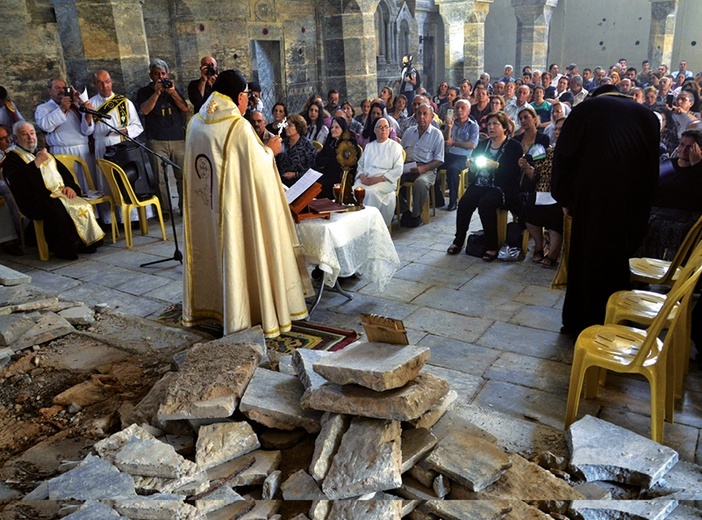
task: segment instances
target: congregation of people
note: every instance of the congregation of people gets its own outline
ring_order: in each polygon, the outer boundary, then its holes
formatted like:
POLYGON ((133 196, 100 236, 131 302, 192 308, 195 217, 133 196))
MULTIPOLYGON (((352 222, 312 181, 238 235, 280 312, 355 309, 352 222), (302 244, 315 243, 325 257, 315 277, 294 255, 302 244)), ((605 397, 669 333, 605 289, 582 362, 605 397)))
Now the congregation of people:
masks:
MULTIPOLYGON (((561 74, 557 63, 542 71, 525 66, 519 78, 511 65, 505 65, 503 76, 493 81, 486 72, 473 82, 468 77, 455 86, 442 80, 433 96, 423 87, 420 76, 406 55, 397 81, 358 103, 342 99, 339 90, 330 89, 325 98, 313 94, 296 113, 285 100, 277 100, 268 112, 261 97, 261 85, 248 82, 246 116, 263 145, 272 150, 282 185, 291 186, 311 168, 321 173, 322 197, 331 199, 346 170, 350 184, 365 187, 364 204, 377 207, 389 227, 397 217, 399 226, 413 228, 422 225, 425 206, 432 197, 436 207, 456 212, 456 232, 447 252, 452 256, 464 250, 473 213, 478 210, 484 237, 483 261, 490 262, 499 256, 497 210, 508 210, 535 242, 531 259, 548 269, 558 265, 564 226, 563 204, 550 193, 555 152, 561 130, 574 109, 594 91, 608 85, 608 94, 624 96, 650 110, 659 124, 660 181, 651 212, 651 227, 641 247, 647 254, 669 255, 702 212, 702 121, 700 116, 702 73, 694 75, 683 59, 676 71, 644 61, 639 71, 624 59, 609 67, 579 68, 573 63, 561 74), (349 145, 359 150, 359 162, 350 168, 339 163, 339 147, 349 145)), ((0 204, 0 240, 16 242, 19 223, 17 208, 26 217, 54 222, 45 230, 50 249, 59 258, 76 258, 78 253, 93 253, 104 235, 99 226, 109 225, 109 211, 74 208, 89 188, 84 176, 74 179, 54 156, 63 153, 83 158, 99 192, 110 191, 94 160, 104 157, 107 148, 124 140, 124 136, 146 139, 148 146, 172 161, 178 199, 177 212, 183 213, 183 172, 186 120, 192 107, 203 115, 219 73, 216 60, 209 56, 202 59, 198 77, 182 92, 163 60, 154 59, 148 69, 149 83, 139 90, 134 102, 112 91, 111 73, 102 69, 92 75, 97 93, 89 98, 61 78, 53 78, 47 85, 48 100, 35 108, 34 119, 45 137, 46 148, 38 148, 34 125, 27 122, 4 88, 0 87, 0 143, 5 181, 0 184, 2 202, 15 198, 17 209, 10 211, 11 204, 0 204), (55 219, 56 211, 66 214, 55 219)), ((152 168, 159 180, 158 198, 165 209, 169 192, 163 164, 152 156, 152 168)))

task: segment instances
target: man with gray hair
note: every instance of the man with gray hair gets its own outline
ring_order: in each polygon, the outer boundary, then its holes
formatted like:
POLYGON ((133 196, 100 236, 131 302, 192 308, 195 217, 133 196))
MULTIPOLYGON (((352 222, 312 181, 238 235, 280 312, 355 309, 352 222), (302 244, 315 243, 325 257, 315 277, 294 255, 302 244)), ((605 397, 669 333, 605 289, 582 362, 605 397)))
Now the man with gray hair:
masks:
POLYGON ((574 107, 586 99, 588 91, 583 88, 583 81, 582 76, 576 74, 571 76, 569 80, 569 89, 573 97, 572 107, 574 107))
MULTIPOLYGON (((157 153, 167 158, 177 165, 179 169, 173 168, 178 194, 178 207, 182 215, 183 201, 183 167, 185 151, 185 115, 188 111, 188 107, 180 90, 176 88, 175 83, 170 77, 168 65, 162 59, 154 59, 149 66, 149 76, 152 82, 139 90, 137 94, 137 104, 139 111, 144 117, 148 146, 157 153)), ((160 159, 151 154, 150 159, 153 171, 158 172, 160 199, 161 204, 167 212, 169 207, 166 203, 169 193, 167 179, 167 171, 162 167, 160 159)))

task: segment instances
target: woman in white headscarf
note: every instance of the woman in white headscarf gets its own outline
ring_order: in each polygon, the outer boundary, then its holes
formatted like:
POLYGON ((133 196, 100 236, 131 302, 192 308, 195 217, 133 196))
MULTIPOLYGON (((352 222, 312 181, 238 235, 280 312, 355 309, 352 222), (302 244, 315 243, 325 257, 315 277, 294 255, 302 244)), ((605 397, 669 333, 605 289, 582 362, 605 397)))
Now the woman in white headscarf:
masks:
POLYGON ((554 141, 554 134, 556 127, 556 122, 559 118, 568 116, 571 110, 570 106, 555 99, 552 103, 551 120, 551 124, 544 129, 544 134, 548 136, 551 143, 555 142, 554 141))

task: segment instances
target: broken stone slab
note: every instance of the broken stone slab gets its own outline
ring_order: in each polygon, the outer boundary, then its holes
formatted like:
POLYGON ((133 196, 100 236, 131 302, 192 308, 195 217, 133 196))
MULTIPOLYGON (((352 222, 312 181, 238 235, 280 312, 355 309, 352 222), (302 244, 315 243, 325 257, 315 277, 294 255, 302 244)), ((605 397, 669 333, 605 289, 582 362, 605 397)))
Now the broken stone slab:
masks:
POLYGON ((275 470, 270 473, 265 479, 263 483, 262 492, 262 499, 267 500, 274 499, 280 487, 281 481, 282 472, 279 470, 275 470))
POLYGON ((316 482, 321 483, 328 473, 334 455, 337 451, 341 442, 343 435, 347 431, 351 421, 351 416, 327 412, 322 416, 321 423, 321 429, 315 441, 315 447, 311 463, 309 468, 309 472, 316 482))
MULTIPOLYGON (((216 510, 207 514, 207 520, 226 520, 239 519, 243 518, 256 507, 256 503, 252 500, 245 500, 236 502, 221 509, 216 510)), ((261 518, 268 518, 266 517, 258 517, 261 518)))
POLYGON ((209 469, 234 459, 259 448, 260 444, 257 437, 250 424, 245 421, 226 423, 217 423, 200 427, 196 447, 196 464, 202 468, 209 469))
POLYGON ((702 500, 702 466, 692 463, 683 461, 679 461, 668 473, 646 492, 644 498, 655 498, 683 500, 687 501, 702 500))
POLYGON ((512 465, 506 454, 495 445, 477 437, 457 432, 453 432, 441 440, 424 461, 427 466, 443 474, 472 491, 480 491, 499 479, 504 472, 512 465), (463 454, 459 457, 455 454, 463 454))
POLYGON ((667 517, 674 511, 678 504, 678 500, 630 500, 626 501, 612 500, 575 500, 570 505, 570 512, 578 516, 587 520, 604 520, 614 518, 631 518, 639 520, 663 520, 667 517))
POLYGON ((82 408, 98 402, 104 401, 113 395, 118 391, 117 387, 103 383, 98 376, 93 375, 87 380, 67 389, 54 397, 53 404, 65 406, 78 406, 82 408))
POLYGON ((175 479, 149 476, 132 475, 137 493, 146 495, 157 493, 171 493, 189 496, 198 494, 207 490, 210 483, 204 470, 199 469, 195 473, 175 479))
POLYGON ((74 327, 66 320, 53 312, 49 312, 42 315, 36 320, 35 324, 12 343, 11 348, 16 351, 47 342, 62 337, 75 331, 74 327))
POLYGON ((0 264, 0 284, 6 286, 13 286, 23 284, 30 284, 32 279, 31 276, 25 274, 0 264))
POLYGON ((116 454, 128 443, 133 439, 145 439, 156 440, 156 438, 143 428, 135 423, 126 428, 108 437, 97 442, 93 447, 98 455, 109 462, 113 462, 116 454))
POLYGON ((275 451, 257 450, 249 454, 254 456, 255 462, 227 481, 227 484, 234 487, 252 485, 261 485, 271 473, 278 469, 282 462, 282 451, 275 451))
POLYGON ((22 313, 16 313, 14 314, 0 315, 0 345, 4 346, 11 345, 20 337, 34 326, 35 322, 24 314, 22 313))
POLYGON ((402 500, 357 500, 351 499, 334 501, 331 510, 329 517, 336 520, 376 519, 391 520, 400 520, 402 517, 402 500))
MULTIPOLYGON (((176 452, 182 455, 187 455, 193 452, 195 447, 195 438, 191 435, 166 435, 164 440, 174 448, 176 452)), ((155 427, 154 430, 158 430, 155 427)))
MULTIPOLYGON (((564 515, 557 513, 546 513, 537 508, 536 503, 533 506, 521 501, 516 500, 512 500, 507 504, 513 509, 503 518, 506 520, 549 520, 558 519, 563 520, 569 518, 564 515)), ((538 507, 541 507, 543 503, 538 503, 538 507)))
POLYGON ((402 462, 402 474, 413 466, 439 442, 434 435, 426 429, 422 428, 403 430, 401 438, 402 462))
POLYGON ((470 500, 428 500, 421 508, 426 510, 446 520, 496 520, 504 518, 512 509, 512 505, 508 501, 488 500, 478 500, 474 501, 470 500))
POLYGON ((241 473, 250 467, 255 463, 256 459, 252 453, 248 453, 248 454, 215 467, 207 470, 208 479, 214 484, 219 485, 227 483, 241 473))
POLYGON ((198 471, 198 465, 184 458, 176 452, 172 446, 158 440, 142 439, 133 439, 114 455, 114 465, 120 470, 133 475, 174 479, 195 475, 198 471))
POLYGON ((612 496, 611 491, 601 486, 595 482, 584 482, 574 486, 575 491, 581 494, 585 500, 611 500, 612 496))
POLYGON ((301 442, 308 434, 304 429, 298 429, 289 431, 274 429, 270 428, 258 435, 261 446, 263 449, 272 450, 280 450, 292 448, 301 442))
POLYGON ((372 342, 359 342, 314 363, 314 370, 330 382, 340 385, 354 384, 380 392, 404 386, 416 377, 430 357, 430 348, 410 345, 400 345, 372 342))
POLYGON ((281 356, 278 365, 278 371, 290 375, 297 375, 296 371, 292 364, 292 354, 286 354, 281 356))
POLYGON ((0 368, 2 368, 9 363, 14 352, 10 347, 2 347, 4 348, 0 348, 0 368))
POLYGON ((225 418, 232 415, 262 357, 262 352, 259 346, 252 344, 227 343, 218 340, 208 343, 198 344, 190 348, 182 367, 171 380, 165 398, 158 411, 158 419, 162 421, 167 420, 209 418, 225 418))
POLYGON ((304 389, 297 377, 284 374, 261 368, 257 368, 240 402, 239 409, 250 419, 266 426, 284 430, 292 430, 298 428, 303 428, 310 433, 319 432, 321 413, 302 409, 300 404, 304 389))
POLYGON ((399 422, 355 417, 343 437, 340 445, 322 485, 322 490, 328 498, 334 500, 355 497, 366 493, 394 489, 402 485, 401 472, 402 459, 401 448, 401 430, 399 422))
POLYGON ((576 500, 586 498, 564 481, 556 477, 549 471, 517 454, 509 454, 508 459, 510 466, 497 481, 477 492, 471 491, 460 485, 452 485, 449 498, 461 500, 493 500, 554 501, 576 500))
POLYGON ((312 388, 316 388, 326 383, 326 379, 314 371, 313 364, 333 354, 332 352, 307 349, 297 349, 292 353, 291 362, 295 373, 306 390, 312 388))
POLYGON ((229 486, 220 486, 211 492, 197 497, 195 500, 195 506, 199 515, 207 515, 207 514, 223 508, 237 502, 245 500, 229 486))
POLYGON ((588 481, 611 481, 650 488, 678 462, 678 452, 635 433, 600 419, 587 415, 570 426, 565 435, 571 452, 570 468, 579 473, 588 481))
POLYGON ((286 480, 281 484, 280 489, 284 500, 325 500, 327 497, 320 489, 318 485, 312 477, 304 470, 299 470, 294 473, 286 480))
POLYGON ((0 286, 0 308, 9 307, 20 304, 53 298, 57 300, 56 294, 42 289, 34 285, 24 284, 13 286, 0 286))
MULTIPOLYGON (((240 517, 229 517, 232 518, 236 518, 242 520, 266 520, 276 515, 282 506, 283 502, 282 500, 257 500, 255 503, 254 508, 247 513, 240 517)), ((210 520, 209 515, 207 520, 210 520)))
POLYGON ((443 498, 436 494, 433 488, 425 486, 407 473, 402 478, 402 484, 400 488, 395 491, 402 497, 409 500, 433 500, 443 498))
POLYGON ((347 385, 341 386, 331 383, 327 383, 314 390, 304 392, 301 403, 302 408, 381 419, 408 421, 418 418, 439 401, 444 396, 449 392, 448 382, 426 373, 420 373, 415 379, 403 387, 383 392, 378 392, 356 385, 347 385))
POLYGON ((49 495, 49 500, 93 500, 128 499, 136 496, 134 482, 128 474, 120 472, 115 466, 105 460, 89 455, 83 463, 76 468, 48 481, 49 495))
POLYGON ((116 501, 112 504, 115 510, 131 519, 166 520, 191 520, 198 517, 197 509, 193 506, 184 502, 185 497, 180 495, 168 494, 157 494, 135 499, 116 501))
POLYGON ((419 482, 424 486, 431 489, 435 478, 440 474, 432 469, 428 468, 421 462, 408 469, 406 473, 415 479, 419 482))
POLYGON ((95 314, 93 309, 87 306, 84 305, 76 307, 72 307, 61 311, 57 314, 67 320, 71 325, 76 326, 76 325, 83 326, 92 325, 95 321, 95 314))
POLYGON ((123 516, 106 504, 95 501, 87 501, 75 512, 63 517, 64 520, 94 520, 98 519, 103 520, 121 520, 119 519, 129 520, 123 516))
POLYGON ((21 499, 24 501, 30 501, 47 500, 49 497, 49 490, 48 481, 42 481, 30 492, 21 499))
POLYGON ((318 500, 313 502, 308 513, 308 517, 312 520, 325 520, 328 518, 332 505, 332 500, 318 500))
POLYGON ((441 397, 437 403, 419 417, 413 420, 405 422, 406 427, 431 429, 441 418, 456 400, 458 396, 457 392, 451 389, 445 396, 441 397))
POLYGON ((13 313, 37 311, 50 310, 56 307, 60 303, 57 297, 48 297, 46 298, 42 298, 6 306, 0 307, 0 315, 13 313))

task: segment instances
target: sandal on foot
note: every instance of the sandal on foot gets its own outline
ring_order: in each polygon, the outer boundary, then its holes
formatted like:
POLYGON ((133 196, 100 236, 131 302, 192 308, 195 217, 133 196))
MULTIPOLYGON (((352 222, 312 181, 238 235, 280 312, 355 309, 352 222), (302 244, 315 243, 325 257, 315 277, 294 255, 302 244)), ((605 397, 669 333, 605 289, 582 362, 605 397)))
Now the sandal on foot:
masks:
POLYGON ((487 253, 487 252, 483 255, 482 260, 486 262, 490 262, 494 261, 497 257, 498 256, 497 253, 487 253))
POLYGON ((447 254, 451 255, 455 255, 459 253, 461 249, 462 248, 455 244, 453 244, 448 248, 447 253, 447 254))
POLYGON ((541 249, 539 250, 534 252, 533 255, 532 260, 533 262, 538 263, 542 262, 545 256, 543 251, 545 250, 541 249))
POLYGON ((557 261, 557 260, 547 255, 542 259, 541 263, 542 267, 546 268, 550 268, 556 265, 557 261))

